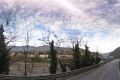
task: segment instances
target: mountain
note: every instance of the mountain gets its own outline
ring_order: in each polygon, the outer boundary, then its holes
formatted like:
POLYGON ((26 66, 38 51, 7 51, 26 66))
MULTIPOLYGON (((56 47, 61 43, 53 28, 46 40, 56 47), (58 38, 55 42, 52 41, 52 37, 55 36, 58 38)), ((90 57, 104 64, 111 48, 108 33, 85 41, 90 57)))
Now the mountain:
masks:
MULTIPOLYGON (((43 45, 45 46, 33 47, 35 46, 30 46, 28 47, 28 51, 48 51, 50 47, 48 46, 50 45, 43 45)), ((24 52, 22 51, 26 50, 26 46, 16 46, 10 50, 12 51, 10 52, 24 52)), ((59 51, 63 51, 64 50, 70 53, 72 52, 72 49, 68 47, 57 47, 55 48, 59 51)), ((8 50, 9 49, 13 46, 7 46, 8 50)), ((82 51, 84 50, 82 49, 81 49, 82 51)))
POLYGON ((120 47, 117 48, 112 52, 111 53, 109 56, 110 57, 116 58, 120 58, 120 47))
MULTIPOLYGON (((47 45, 43 46, 39 46, 39 47, 30 46, 28 47, 28 51, 45 51, 49 50, 49 46, 47 45)), ((26 48, 25 46, 15 46, 15 47, 11 49, 11 51, 18 52, 22 52, 27 49, 26 48)), ((13 46, 9 46, 7 47, 8 49, 12 47, 13 46)))
MULTIPOLYGON (((35 46, 30 46, 28 47, 28 51, 48 51, 50 47, 48 46, 50 45, 43 45, 45 46, 33 47, 35 46)), ((61 51, 66 54, 72 54, 73 52, 72 48, 68 47, 57 47, 55 48, 59 51, 57 52, 61 52, 61 51)), ((10 50, 12 51, 10 52, 24 52, 25 49, 26 51, 26 46, 16 46, 10 50)), ((13 46, 7 46, 8 50, 9 49, 13 46)), ((84 53, 84 49, 81 49, 81 52, 84 53)))
MULTIPOLYGON (((48 51, 50 47, 48 46, 50 45, 43 45, 45 46, 33 47, 35 46, 30 46, 28 47, 28 51, 48 51)), ((73 52, 72 48, 68 47, 57 47, 55 48, 59 51, 57 52, 61 52, 61 50, 63 54, 73 54, 73 52)), ((24 52, 24 51, 26 48, 26 46, 16 46, 10 50, 12 51, 10 52, 24 52)), ((84 54, 84 49, 80 49, 81 53, 84 54)), ((7 46, 8 49, 12 47, 13 46, 7 46)), ((103 58, 103 57, 100 53, 99 57, 103 58)), ((94 55, 96 53, 94 52, 90 52, 94 55)))
POLYGON ((112 53, 110 52, 109 53, 105 53, 101 54, 104 58, 110 57, 108 56, 112 53))

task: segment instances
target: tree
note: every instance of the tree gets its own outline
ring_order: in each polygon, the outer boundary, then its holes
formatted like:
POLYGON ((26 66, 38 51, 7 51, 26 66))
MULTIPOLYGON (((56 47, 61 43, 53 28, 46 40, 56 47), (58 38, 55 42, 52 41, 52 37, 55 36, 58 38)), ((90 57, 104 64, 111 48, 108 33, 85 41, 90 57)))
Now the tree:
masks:
POLYGON ((95 59, 94 54, 91 53, 90 56, 90 65, 93 65, 95 63, 95 59))
MULTIPOLYGON (((45 33, 44 32, 41 38, 39 40, 43 42, 48 45, 50 45, 50 54, 51 52, 51 45, 52 41, 51 38, 55 38, 54 39, 53 43, 54 41, 53 45, 55 45, 54 48, 54 49, 56 53, 55 54, 57 62, 58 63, 59 61, 62 72, 66 72, 67 68, 66 70, 66 64, 61 62, 61 59, 56 56, 57 53, 59 53, 63 52, 63 49, 60 48, 61 44, 65 41, 57 35, 49 28, 48 29, 45 33), (58 59, 58 60, 57 61, 57 59, 58 59)), ((55 63, 50 63, 53 64, 55 63)), ((51 54, 50 55, 51 57, 51 54)), ((50 59, 51 59, 51 58, 50 57, 50 59)), ((50 71, 50 73, 51 73, 51 72, 50 71)))
POLYGON ((54 46, 54 42, 53 40, 50 44, 50 65, 49 72, 52 74, 56 74, 57 68, 57 62, 58 64, 57 59, 57 54, 56 56, 57 51, 56 51, 54 46))
POLYGON ((98 64, 101 60, 101 58, 99 56, 99 52, 96 52, 95 55, 95 64, 98 64))
POLYGON ((2 24, 0 27, 0 74, 9 74, 9 63, 10 59, 9 54, 9 50, 7 50, 7 45, 6 47, 5 39, 6 39, 4 35, 4 29, 2 24))
POLYGON ((91 64, 91 54, 89 50, 89 48, 86 44, 85 47, 85 54, 83 55, 82 64, 83 67, 90 66, 91 64))
MULTIPOLYGON (((23 33, 21 33, 25 35, 23 37, 25 42, 24 53, 24 59, 25 65, 24 63, 25 67, 24 70, 25 68, 24 72, 24 75, 27 76, 27 67, 30 65, 27 65, 27 61, 29 49, 30 40, 32 39, 32 33, 31 35, 32 31, 32 28, 28 25, 26 25, 23 29, 23 33)), ((32 61, 32 60, 31 59, 31 61, 32 61)))
POLYGON ((71 33, 70 32, 68 36, 71 44, 72 44, 73 52, 73 60, 71 64, 70 62, 70 66, 69 64, 71 70, 75 69, 79 69, 81 66, 81 55, 82 57, 80 50, 79 46, 80 46, 83 39, 83 35, 82 35, 81 31, 79 31, 73 30, 75 31, 71 33))
POLYGON ((81 60, 79 59, 81 59, 81 55, 79 45, 78 41, 76 45, 75 43, 75 47, 73 47, 73 53, 74 51, 73 58, 73 62, 75 66, 75 69, 80 69, 81 64, 81 60))
POLYGON ((63 62, 58 58, 60 64, 61 70, 62 72, 66 72, 67 70, 66 65, 67 64, 63 62))

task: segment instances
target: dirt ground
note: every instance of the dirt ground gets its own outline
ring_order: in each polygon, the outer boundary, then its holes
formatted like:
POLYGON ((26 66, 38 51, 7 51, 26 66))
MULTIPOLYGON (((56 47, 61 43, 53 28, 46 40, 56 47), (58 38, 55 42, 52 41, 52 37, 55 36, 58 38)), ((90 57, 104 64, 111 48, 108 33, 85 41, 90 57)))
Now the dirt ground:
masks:
MULTIPOLYGON (((49 74, 49 63, 46 63, 40 62, 38 63, 28 63, 27 66, 27 76, 34 76, 47 75, 49 74)), ((24 71, 25 67, 24 66, 24 62, 17 62, 13 64, 10 68, 10 75, 23 76, 24 76, 24 71)), ((61 73, 61 69, 60 68, 58 64, 58 66, 57 73, 61 73)))
MULTIPOLYGON (((33 75, 32 76, 44 75, 49 74, 49 63, 44 63, 40 62, 42 63, 28 63, 27 66, 27 75, 29 76, 33 75)), ((13 64, 10 68, 10 75, 24 76, 24 70, 25 66, 24 68, 24 62, 17 62, 13 64)))

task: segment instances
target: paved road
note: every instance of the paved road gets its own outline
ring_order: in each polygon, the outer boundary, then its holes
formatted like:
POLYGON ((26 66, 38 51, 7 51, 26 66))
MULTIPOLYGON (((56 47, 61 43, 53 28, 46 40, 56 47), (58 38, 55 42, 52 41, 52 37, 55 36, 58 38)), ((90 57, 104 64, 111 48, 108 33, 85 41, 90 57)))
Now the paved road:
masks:
POLYGON ((120 80, 119 64, 119 60, 118 59, 113 61, 112 61, 100 67, 95 69, 82 74, 77 76, 67 80, 120 80))

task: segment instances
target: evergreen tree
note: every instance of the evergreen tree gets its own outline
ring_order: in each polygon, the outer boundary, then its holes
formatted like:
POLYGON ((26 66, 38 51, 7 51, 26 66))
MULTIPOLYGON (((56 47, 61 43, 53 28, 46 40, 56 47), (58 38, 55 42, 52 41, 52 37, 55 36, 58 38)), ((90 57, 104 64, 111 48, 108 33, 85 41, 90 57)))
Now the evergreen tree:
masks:
POLYGON ((95 58, 93 54, 89 54, 91 55, 90 60, 90 65, 93 65, 95 62, 95 58))
POLYGON ((75 69, 80 69, 81 65, 81 61, 80 58, 81 60, 81 55, 79 45, 78 41, 76 45, 75 43, 75 47, 73 47, 73 53, 74 51, 73 58, 73 62, 75 66, 75 69))
POLYGON ((3 25, 1 25, 0 28, 0 74, 9 74, 9 59, 8 50, 7 50, 5 41, 4 30, 3 25))
POLYGON ((57 68, 57 52, 54 47, 54 42, 53 40, 50 44, 50 65, 49 72, 52 74, 56 74, 57 68))
POLYGON ((95 55, 95 64, 98 64, 101 60, 101 58, 99 56, 99 52, 96 52, 95 55))
POLYGON ((86 67, 91 65, 91 54, 89 50, 89 48, 86 44, 85 47, 85 54, 84 54, 82 63, 83 67, 86 67))

